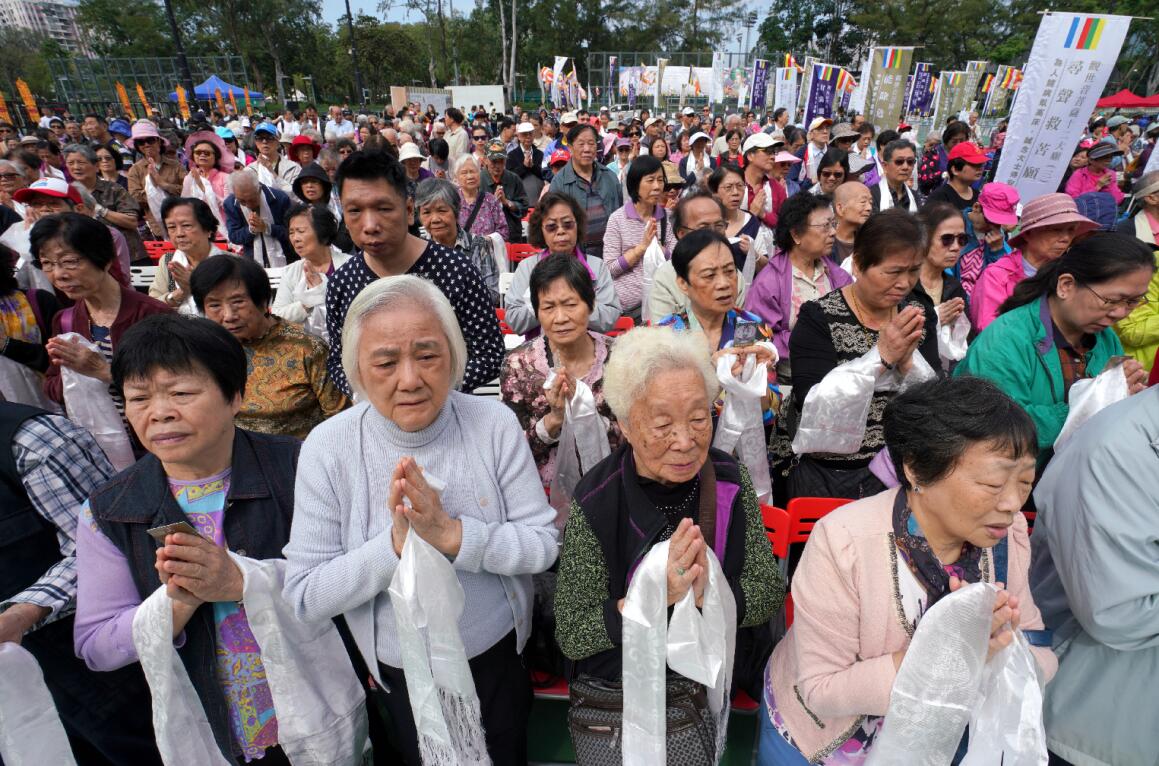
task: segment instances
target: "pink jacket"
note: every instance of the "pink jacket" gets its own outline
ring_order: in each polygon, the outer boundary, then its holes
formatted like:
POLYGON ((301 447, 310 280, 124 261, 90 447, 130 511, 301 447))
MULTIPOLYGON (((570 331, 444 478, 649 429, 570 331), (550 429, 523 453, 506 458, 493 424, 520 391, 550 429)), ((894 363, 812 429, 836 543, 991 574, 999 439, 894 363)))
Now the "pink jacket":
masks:
MULTIPOLYGON (((793 625, 774 651, 769 663, 769 682, 778 709, 796 745, 811 763, 821 761, 854 733, 866 715, 879 716, 886 714, 896 672, 891 653, 908 647, 911 629, 905 619, 897 582, 898 555, 892 540, 892 509, 897 490, 892 489, 843 507, 826 516, 815 526, 791 583, 795 614, 793 625)), ((1030 550, 1025 518, 1017 513, 1009 538, 1007 589, 1019 599, 1022 628, 1042 630, 1043 622, 1028 585, 1030 550)), ((1057 671, 1057 659, 1048 648, 1030 648, 1048 681, 1057 671)), ((987 582, 993 582, 993 566, 989 551, 982 553, 987 582)))
POLYGON ((999 307, 1013 293, 1015 286, 1025 278, 1022 255, 1019 249, 1015 249, 986 268, 978 278, 968 307, 970 318, 976 331, 980 332, 998 316, 999 307))
POLYGON ((1096 175, 1092 173, 1089 167, 1084 167, 1074 172, 1068 180, 1065 189, 1065 193, 1075 198, 1085 193, 1100 191, 1108 192, 1114 197, 1116 204, 1121 203, 1125 197, 1117 183, 1117 174, 1112 170, 1108 169, 1102 174, 1096 175), (1104 175, 1110 176, 1110 182, 1102 189, 1098 188, 1097 182, 1104 175))

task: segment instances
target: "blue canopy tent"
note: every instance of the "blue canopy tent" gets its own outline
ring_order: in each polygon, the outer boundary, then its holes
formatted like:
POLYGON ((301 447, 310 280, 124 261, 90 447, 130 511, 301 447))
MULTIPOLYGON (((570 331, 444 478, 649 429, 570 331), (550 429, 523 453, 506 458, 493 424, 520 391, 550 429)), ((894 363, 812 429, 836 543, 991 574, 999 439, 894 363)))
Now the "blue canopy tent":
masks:
MULTIPOLYGON (((214 99, 216 90, 220 89, 223 98, 228 99, 230 92, 234 95, 235 99, 243 99, 245 95, 245 89, 228 83, 214 74, 200 84, 195 86, 192 100, 201 101, 208 101, 214 99)), ((264 96, 261 92, 250 90, 249 94, 251 101, 264 101, 264 96)), ((169 101, 178 102, 176 91, 169 93, 169 101)))

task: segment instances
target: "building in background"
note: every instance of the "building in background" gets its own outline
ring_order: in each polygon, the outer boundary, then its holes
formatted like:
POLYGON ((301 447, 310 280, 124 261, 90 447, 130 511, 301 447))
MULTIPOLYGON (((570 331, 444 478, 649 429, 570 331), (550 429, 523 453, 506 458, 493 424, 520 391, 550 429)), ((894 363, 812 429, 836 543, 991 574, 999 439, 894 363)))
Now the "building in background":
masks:
POLYGON ((28 30, 54 40, 72 55, 91 57, 91 52, 77 23, 78 3, 74 0, 0 0, 0 27, 11 27, 28 30))

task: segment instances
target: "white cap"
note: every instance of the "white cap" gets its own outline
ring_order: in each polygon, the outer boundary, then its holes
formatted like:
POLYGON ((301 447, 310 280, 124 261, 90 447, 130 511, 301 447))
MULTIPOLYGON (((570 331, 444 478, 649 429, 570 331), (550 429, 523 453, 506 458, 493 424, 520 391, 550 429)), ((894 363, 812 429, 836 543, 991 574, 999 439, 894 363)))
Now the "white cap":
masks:
POLYGON ((661 123, 664 121, 659 117, 651 117, 643 123, 645 129, 656 123, 661 123))
POLYGON ((560 124, 578 123, 578 118, 576 112, 566 112, 561 115, 560 124))
POLYGON ((517 133, 534 133, 534 127, 531 123, 527 122, 522 122, 518 124, 516 129, 517 133))
POLYGON ((691 116, 696 114, 695 110, 691 106, 687 106, 682 110, 682 114, 686 116, 691 116))
POLYGON ((811 132, 817 129, 833 125, 833 120, 822 116, 820 116, 813 119, 810 124, 808 130, 811 132))
POLYGON ((706 133, 702 132, 697 132, 692 135, 690 139, 690 146, 700 140, 710 140, 710 137, 706 133))
POLYGON ((773 147, 777 143, 771 135, 763 132, 758 132, 749 136, 744 142, 742 148, 742 155, 747 155, 751 150, 773 147))
POLYGON ((406 142, 401 148, 399 152, 399 160, 400 162, 412 159, 424 159, 417 145, 413 142, 406 142))

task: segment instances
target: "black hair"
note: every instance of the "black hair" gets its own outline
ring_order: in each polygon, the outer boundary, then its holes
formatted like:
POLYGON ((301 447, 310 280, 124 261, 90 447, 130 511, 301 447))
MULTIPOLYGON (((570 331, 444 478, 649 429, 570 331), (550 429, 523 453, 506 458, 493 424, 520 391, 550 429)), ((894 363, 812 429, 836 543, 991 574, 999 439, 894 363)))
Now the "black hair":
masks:
POLYGON ((19 290, 19 284, 15 274, 15 268, 20 255, 14 250, 6 245, 0 243, 0 296, 5 296, 19 290))
POLYGON ((799 138, 805 138, 805 133, 803 129, 794 125, 787 125, 783 131, 786 147, 791 146, 799 138))
POLYGON ((954 139, 959 137, 967 139, 969 138, 971 131, 967 123, 959 121, 948 125, 942 132, 942 140, 943 146, 948 146, 949 142, 954 139))
MULTIPOLYGON (((109 153, 114 163, 115 168, 118 172, 124 169, 124 161, 120 152, 110 146, 101 144, 93 147, 93 151, 94 155, 102 149, 109 153)), ((98 157, 98 164, 99 162, 99 155, 98 157)))
POLYGON ((167 197, 163 202, 160 210, 161 220, 163 224, 173 209, 182 206, 190 207, 199 226, 208 234, 211 239, 215 236, 218 228, 218 221, 209 205, 201 199, 190 197, 167 197))
POLYGON ((727 220, 727 211, 722 202, 707 189, 698 189, 680 198, 672 212, 673 231, 679 236, 679 232, 685 227, 685 210, 688 204, 696 200, 707 199, 716 204, 721 214, 722 221, 727 220))
POLYGON ((916 217, 904 208, 892 208, 887 210, 871 215, 855 234, 853 259, 858 268, 863 271, 879 264, 889 255, 898 251, 920 252, 924 255, 926 250, 923 230, 916 217))
POLYGON ((917 154, 917 150, 914 144, 904 139, 898 138, 886 144, 882 153, 882 158, 884 162, 889 162, 897 151, 908 149, 914 152, 916 158, 917 154))
POLYGON ((338 234, 338 223, 328 208, 322 205, 315 205, 304 203, 300 203, 292 206, 287 213, 284 222, 287 227, 293 219, 304 215, 309 217, 312 228, 319 243, 327 246, 332 245, 338 234))
POLYGON ((89 118, 92 118, 98 121, 99 123, 107 125, 108 123, 107 119, 102 115, 98 113, 94 112, 84 114, 82 121, 89 118))
POLYGON ((849 162, 848 160, 849 152, 835 147, 827 149, 820 159, 817 169, 819 174, 821 169, 835 165, 840 166, 844 171, 847 177, 850 173, 849 162))
POLYGON ((1054 295, 1060 275, 1069 274, 1080 285, 1097 285, 1143 269, 1155 272, 1155 263, 1151 248, 1133 235, 1111 232, 1096 232, 1074 244, 1059 258, 1043 265, 1035 275, 1019 282, 1012 294, 998 309, 1001 314, 1032 302, 1044 295, 1054 295))
POLYGON ((112 263, 116 256, 115 247, 112 236, 106 226, 92 218, 75 212, 64 212, 46 216, 38 220, 32 228, 29 235, 31 252, 36 266, 40 267, 40 254, 44 246, 52 240, 60 239, 80 256, 91 263, 100 270, 104 270, 112 263))
POLYGON ((859 135, 864 135, 869 134, 872 138, 876 133, 876 127, 872 123, 865 121, 857 129, 859 135))
POLYGON ((774 110, 773 115, 774 120, 778 119, 788 110, 784 107, 779 107, 774 110))
POLYGON ((956 468, 964 453, 972 446, 980 444, 990 447, 990 451, 1016 460, 1037 455, 1038 445, 1034 422, 1021 406, 990 381, 980 377, 963 376, 936 379, 915 385, 896 395, 885 408, 883 417, 884 437, 899 480, 906 489, 911 488, 910 478, 903 469, 908 468, 919 485, 933 484, 950 475, 956 468))
POLYGON ((245 287, 247 294, 255 305, 262 309, 268 309, 272 296, 269 278, 265 270, 252 259, 223 254, 208 258, 195 268, 190 278, 190 290, 198 310, 204 312, 204 302, 209 293, 224 283, 231 282, 239 282, 245 287))
POLYGON ((439 138, 432 138, 428 144, 428 148, 429 154, 441 163, 447 162, 449 157, 449 145, 445 139, 439 138))
POLYGON ((515 127, 516 125, 515 121, 511 117, 505 116, 500 120, 499 125, 500 130, 508 128, 515 127))
POLYGON ((220 163, 222 156, 220 148, 213 142, 207 138, 196 141, 190 148, 190 161, 192 164, 192 152, 200 145, 204 144, 210 147, 214 153, 215 161, 215 165, 220 163))
POLYGON ((541 259, 532 270, 529 281, 530 299, 533 311, 537 313, 539 308, 539 294, 555 281, 562 278, 579 296, 591 312, 595 309, 595 290, 592 278, 585 265, 570 254, 553 254, 541 259))
POLYGON ((539 199, 529 218, 528 225, 528 237, 529 243, 537 247, 546 247, 546 241, 542 231, 543 221, 549 211, 558 204, 564 204, 570 209, 576 221, 577 237, 577 245, 584 242, 586 227, 586 211, 575 198, 568 194, 550 191, 539 199))
POLYGON ((657 172, 663 172, 663 162, 649 153, 640 155, 630 163, 626 174, 625 183, 629 197, 633 203, 639 201, 639 186, 644 177, 657 172))
POLYGON ((123 395, 125 381, 145 379, 158 370, 176 373, 193 373, 203 370, 212 378, 227 401, 232 401, 236 395, 244 396, 248 367, 246 354, 239 341, 220 325, 202 317, 193 317, 172 313, 149 315, 135 323, 122 336, 114 352, 111 368, 114 390, 123 395))
POLYGON ((358 151, 358 146, 352 139, 343 137, 333 143, 333 147, 336 153, 337 152, 344 148, 348 148, 354 151, 358 151))
POLYGON ((725 134, 726 141, 735 135, 743 142, 744 138, 744 132, 738 128, 728 130, 725 134))
POLYGON ((731 246, 726 236, 721 233, 711 229, 699 229, 690 233, 679 240, 673 250, 671 260, 675 273, 683 280, 688 281, 690 264, 696 257, 714 244, 722 245, 731 255, 731 246))
POLYGON ((897 131, 892 129, 886 129, 877 135, 875 139, 875 145, 879 152, 882 152, 888 144, 899 139, 901 134, 897 131))
POLYGON ((567 142, 569 147, 574 145, 575 142, 584 131, 591 131, 598 145, 599 142, 599 135, 597 130, 589 123, 580 123, 572 128, 567 135, 567 142))
POLYGON ((814 194, 807 190, 792 195, 783 203, 779 213, 774 234, 774 243, 778 249, 787 253, 797 245, 792 235, 799 234, 808 226, 809 218, 814 211, 830 208, 830 202, 828 197, 814 194))
POLYGON ((450 107, 445 110, 445 116, 449 118, 457 124, 463 124, 466 120, 464 114, 458 108, 450 107))
POLYGON ((737 164, 725 162, 717 167, 708 178, 707 182, 709 190, 715 195, 719 192, 720 185, 729 174, 734 174, 743 177, 743 171, 737 164))
POLYGON ((927 250, 933 246, 933 236, 935 232, 945 221, 953 219, 962 219, 962 212, 949 203, 937 202, 923 207, 917 214, 917 218, 923 229, 927 250))
POLYGON ((379 151, 355 151, 340 163, 336 174, 335 183, 339 196, 346 179, 364 181, 384 180, 397 194, 401 200, 407 200, 407 181, 405 169, 397 158, 387 152, 379 151))

